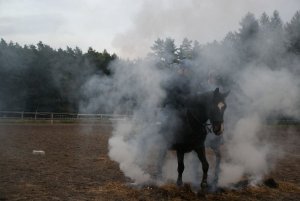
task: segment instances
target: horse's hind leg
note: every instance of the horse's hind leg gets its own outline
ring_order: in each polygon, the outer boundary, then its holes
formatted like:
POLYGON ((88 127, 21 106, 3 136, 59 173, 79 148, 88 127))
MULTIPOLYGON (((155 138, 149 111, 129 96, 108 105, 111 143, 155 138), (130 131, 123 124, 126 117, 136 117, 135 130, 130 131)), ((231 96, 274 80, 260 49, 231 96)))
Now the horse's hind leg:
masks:
POLYGON ((177 184, 178 186, 182 186, 183 182, 182 181, 182 175, 185 167, 184 166, 184 152, 180 151, 177 150, 177 155, 178 167, 177 169, 178 173, 177 184))
POLYGON ((216 148, 213 149, 213 150, 215 154, 216 158, 215 170, 213 183, 215 184, 213 185, 217 185, 218 183, 219 176, 220 170, 221 154, 220 148, 218 147, 216 148))
POLYGON ((200 148, 196 150, 195 150, 198 156, 198 157, 202 164, 203 175, 201 183, 201 188, 203 189, 207 187, 207 174, 209 166, 209 165, 206 158, 205 152, 205 148, 204 146, 200 148))

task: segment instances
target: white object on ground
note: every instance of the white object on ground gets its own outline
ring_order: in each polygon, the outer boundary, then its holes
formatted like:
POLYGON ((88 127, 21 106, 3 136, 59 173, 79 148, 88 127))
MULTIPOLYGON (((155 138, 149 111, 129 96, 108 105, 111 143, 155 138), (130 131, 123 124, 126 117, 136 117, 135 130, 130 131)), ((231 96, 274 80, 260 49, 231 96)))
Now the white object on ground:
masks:
POLYGON ((32 153, 34 155, 45 155, 45 151, 41 150, 33 150, 32 153))

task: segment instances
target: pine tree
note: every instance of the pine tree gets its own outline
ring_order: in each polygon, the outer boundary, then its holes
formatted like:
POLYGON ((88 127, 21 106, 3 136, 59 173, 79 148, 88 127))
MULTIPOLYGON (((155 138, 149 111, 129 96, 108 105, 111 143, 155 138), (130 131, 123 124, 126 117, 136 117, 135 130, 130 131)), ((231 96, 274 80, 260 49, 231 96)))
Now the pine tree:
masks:
POLYGON ((192 59, 193 56, 192 41, 187 39, 188 38, 184 38, 181 45, 180 44, 178 55, 178 59, 181 61, 188 59, 192 59))
POLYGON ((285 28, 288 41, 288 47, 289 51, 299 54, 300 54, 300 11, 297 11, 289 23, 287 23, 285 28))

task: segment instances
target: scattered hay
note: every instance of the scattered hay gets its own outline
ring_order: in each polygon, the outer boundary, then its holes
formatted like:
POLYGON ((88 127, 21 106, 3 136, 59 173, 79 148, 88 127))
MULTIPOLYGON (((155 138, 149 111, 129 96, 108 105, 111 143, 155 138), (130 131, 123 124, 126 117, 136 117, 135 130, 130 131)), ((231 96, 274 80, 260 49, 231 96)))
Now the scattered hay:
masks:
POLYGON ((293 193, 298 193, 300 197, 300 186, 297 185, 292 183, 286 182, 279 182, 279 188, 282 192, 293 193))

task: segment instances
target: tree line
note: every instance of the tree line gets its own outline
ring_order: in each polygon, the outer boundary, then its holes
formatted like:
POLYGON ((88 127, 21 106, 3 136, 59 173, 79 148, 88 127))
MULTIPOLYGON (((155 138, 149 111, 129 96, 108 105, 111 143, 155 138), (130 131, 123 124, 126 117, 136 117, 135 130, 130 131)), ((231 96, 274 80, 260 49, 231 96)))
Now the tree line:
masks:
MULTIPOLYGON (((113 71, 109 68, 112 61, 120 60, 116 54, 111 54, 106 51, 98 52, 90 47, 85 54, 78 48, 54 49, 40 41, 37 45, 27 45, 21 46, 17 43, 8 42, 1 38, 0 45, 0 110, 21 111, 74 112, 79 112, 79 102, 82 98, 81 87, 91 76, 95 75, 112 77, 113 71)), ((278 12, 274 11, 270 17, 265 12, 257 19, 253 14, 249 13, 240 21, 240 27, 237 31, 228 33, 223 40, 204 44, 185 38, 178 47, 173 38, 157 39, 154 43, 149 54, 145 59, 154 59, 158 67, 162 69, 176 69, 181 66, 186 66, 195 69, 207 69, 199 79, 207 79, 209 72, 217 69, 218 73, 214 75, 217 80, 218 84, 229 86, 234 84, 234 71, 247 68, 253 63, 266 66, 272 69, 286 68, 298 76, 300 75, 299 61, 300 57, 300 11, 297 11, 289 22, 283 23, 278 12)), ((139 62, 124 61, 129 67, 139 62)))
POLYGON ((157 39, 151 48, 152 52, 147 56, 156 58, 158 66, 167 69, 176 69, 181 66, 185 66, 191 69, 202 69, 201 74, 195 73, 200 79, 208 80, 212 71, 213 76, 217 79, 218 85, 224 85, 230 87, 234 84, 234 73, 256 65, 265 66, 273 70, 285 69, 292 72, 296 75, 300 76, 299 60, 300 58, 300 11, 297 11, 289 22, 283 23, 278 11, 274 11, 270 17, 264 12, 258 19, 251 13, 246 14, 240 21, 240 28, 234 32, 230 32, 220 41, 214 41, 203 45, 196 41, 190 40, 187 38, 183 39, 182 43, 177 46, 175 40, 171 38, 157 39), (200 74, 204 77, 199 77, 200 74))
POLYGON ((255 18, 254 14, 248 13, 240 22, 240 27, 238 31, 234 32, 229 32, 223 40, 219 42, 215 41, 201 46, 197 40, 193 41, 185 38, 178 48, 176 45, 174 39, 170 38, 156 40, 151 48, 152 52, 148 56, 156 56, 159 61, 159 65, 166 67, 172 67, 172 65, 187 61, 200 60, 204 58, 206 53, 211 50, 219 50, 220 53, 226 54, 226 50, 232 51, 233 50, 238 53, 234 59, 238 60, 242 63, 238 65, 241 66, 252 61, 259 61, 269 66, 273 66, 277 64, 275 60, 285 56, 290 53, 299 56, 300 52, 300 11, 296 12, 291 21, 284 24, 281 19, 278 11, 274 11, 271 17, 264 12, 259 19, 255 18), (264 55, 260 55, 263 51, 264 55))
POLYGON ((97 74, 101 74, 106 76, 110 76, 109 63, 117 58, 116 54, 111 54, 106 51, 98 52, 91 48, 84 54, 78 47, 73 49, 68 46, 65 50, 61 49, 56 50, 47 45, 40 42, 36 45, 29 45, 20 46, 18 43, 8 42, 1 38, 0 45, 0 110, 17 111, 62 112, 78 112, 78 101, 80 94, 80 86, 92 75, 97 74))

